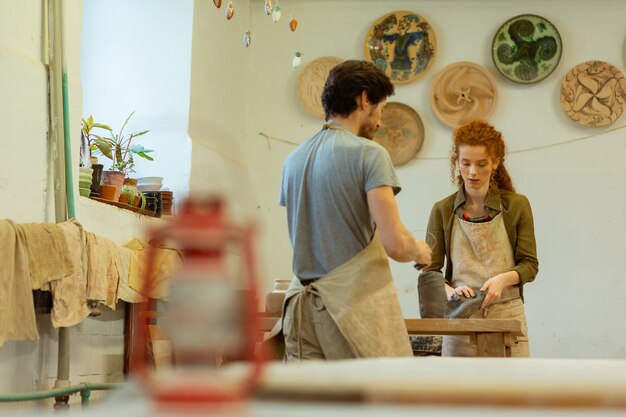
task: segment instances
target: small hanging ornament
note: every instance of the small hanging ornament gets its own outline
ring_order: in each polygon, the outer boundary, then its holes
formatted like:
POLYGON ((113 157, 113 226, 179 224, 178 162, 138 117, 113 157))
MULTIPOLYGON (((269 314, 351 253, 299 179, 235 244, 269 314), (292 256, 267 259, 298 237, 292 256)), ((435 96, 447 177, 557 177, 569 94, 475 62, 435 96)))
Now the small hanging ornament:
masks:
POLYGON ((281 8, 279 4, 277 2, 274 6, 272 13, 272 19, 274 23, 276 23, 280 20, 281 16, 281 8))
POLYGON ((272 6, 272 1, 270 0, 265 0, 264 7, 264 13, 269 16, 272 12, 273 7, 272 6))
POLYGON ((244 34, 243 41, 244 45, 246 48, 250 46, 251 40, 251 33, 250 31, 246 31, 244 34))
POLYGON ((234 2, 231 0, 228 4, 226 9, 225 14, 227 20, 231 20, 233 18, 235 10, 234 7, 234 2))
POLYGON ((294 15, 292 15, 289 24, 289 26, 292 32, 296 32, 295 31, 298 25, 298 20, 296 16, 294 15))
POLYGON ((292 65, 294 69, 298 67, 301 63, 301 58, 303 54, 303 53, 299 51, 297 51, 296 53, 295 51, 294 57, 292 63, 292 65))
POLYGON ((218 8, 221 8, 222 2, 222 0, 213 0, 214 5, 218 8))

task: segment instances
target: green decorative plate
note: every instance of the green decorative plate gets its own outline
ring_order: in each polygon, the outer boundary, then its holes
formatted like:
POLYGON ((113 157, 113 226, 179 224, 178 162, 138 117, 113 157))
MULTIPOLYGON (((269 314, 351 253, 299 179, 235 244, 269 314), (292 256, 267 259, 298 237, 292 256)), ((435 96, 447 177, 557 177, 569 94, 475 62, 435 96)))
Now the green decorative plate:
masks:
POLYGON ((436 51, 436 42, 435 35, 429 23, 421 16, 415 13, 406 11, 396 11, 383 16, 372 25, 365 38, 364 49, 365 59, 373 63, 390 77, 391 81, 395 84, 409 83, 419 78, 432 64, 436 51))
POLYGON ((518 83, 527 84, 539 82, 552 73, 560 61, 562 50, 561 38, 555 26, 550 21, 540 16, 527 14, 514 17, 505 22, 499 29, 494 38, 492 46, 492 56, 495 66, 501 74, 510 80, 518 83))

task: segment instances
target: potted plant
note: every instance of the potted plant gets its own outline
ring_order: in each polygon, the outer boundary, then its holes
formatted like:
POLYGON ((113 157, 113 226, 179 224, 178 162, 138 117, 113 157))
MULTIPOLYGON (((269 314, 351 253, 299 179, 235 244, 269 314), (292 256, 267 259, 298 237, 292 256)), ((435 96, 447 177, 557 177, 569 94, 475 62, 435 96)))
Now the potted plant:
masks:
POLYGON ((95 135, 94 145, 100 153, 111 160, 112 164, 109 170, 103 173, 103 180, 118 186, 118 191, 116 194, 116 200, 121 193, 125 176, 134 170, 135 163, 134 159, 135 155, 151 161, 154 159, 148 154, 154 151, 146 149, 140 144, 133 143, 134 139, 149 132, 148 130, 130 133, 124 133, 127 124, 134 113, 134 110, 127 118, 118 133, 114 133, 110 130, 110 137, 104 137, 95 135))
POLYGON ((144 194, 135 187, 130 187, 126 185, 122 186, 122 190, 119 201, 139 208, 144 209, 146 204, 146 200, 144 194))
POLYGON ((90 191, 91 196, 99 196, 99 188, 104 165, 98 163, 97 157, 92 156, 92 151, 97 149, 96 142, 102 137, 95 133, 94 129, 99 129, 112 132, 112 128, 107 125, 95 122, 91 114, 87 119, 83 118, 82 120, 81 133, 80 162, 81 167, 87 167, 91 166, 92 170, 91 176, 92 176, 90 191))

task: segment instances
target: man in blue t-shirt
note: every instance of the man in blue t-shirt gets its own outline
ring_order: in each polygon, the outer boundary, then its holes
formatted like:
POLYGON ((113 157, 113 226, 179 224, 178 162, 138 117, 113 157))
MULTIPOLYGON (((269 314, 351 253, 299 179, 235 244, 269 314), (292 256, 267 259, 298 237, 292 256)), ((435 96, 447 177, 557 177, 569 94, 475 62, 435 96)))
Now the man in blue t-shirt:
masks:
MULTIPOLYGON (((279 203, 287 208, 289 234, 294 253, 292 268, 296 278, 288 294, 283 323, 287 359, 323 358, 328 359, 405 354, 406 333, 401 348, 380 347, 390 340, 379 340, 371 333, 379 330, 353 330, 363 324, 347 317, 358 315, 363 322, 377 319, 364 317, 364 304, 359 301, 365 296, 376 308, 378 318, 386 316, 379 309, 387 309, 395 323, 399 310, 396 293, 389 298, 375 298, 394 289, 386 255, 400 262, 414 261, 423 265, 430 264, 431 250, 424 241, 415 240, 400 220, 395 197, 401 189, 388 152, 372 139, 380 124, 381 116, 388 97, 394 94, 394 86, 385 74, 368 61, 352 61, 343 62, 331 70, 323 91, 322 99, 327 121, 322 130, 294 150, 285 161, 279 203), (384 255, 384 262, 380 260, 379 252, 384 255)), ((380 327, 395 327, 381 322, 380 327)))

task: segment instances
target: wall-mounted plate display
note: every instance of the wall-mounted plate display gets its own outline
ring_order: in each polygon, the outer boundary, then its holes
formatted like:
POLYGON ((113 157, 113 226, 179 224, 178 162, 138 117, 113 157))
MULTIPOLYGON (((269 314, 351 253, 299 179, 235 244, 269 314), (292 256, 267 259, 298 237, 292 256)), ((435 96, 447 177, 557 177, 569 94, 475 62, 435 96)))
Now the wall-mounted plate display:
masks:
POLYGON ((539 82, 552 73, 560 61, 562 50, 561 38, 555 26, 548 20, 540 16, 529 14, 514 17, 505 22, 499 29, 494 37, 492 45, 492 56, 495 66, 501 74, 510 80, 519 83, 527 84, 539 82))
POLYGON ((451 127, 456 128, 472 120, 480 119, 487 120, 495 108, 497 99, 497 90, 495 81, 488 71, 478 64, 463 61, 449 65, 440 71, 434 79, 431 91, 430 100, 433 111, 442 122, 451 127))
POLYGON ((396 11, 383 16, 372 25, 365 39, 365 59, 373 63, 388 75, 394 84, 408 83, 417 80, 431 66, 436 52, 436 42, 435 35, 430 24, 420 15, 406 11, 396 11))
POLYGON ((570 119, 584 126, 591 127, 601 127, 609 125, 619 118, 624 110, 626 99, 626 78, 617 68, 605 62, 599 61, 588 61, 574 67, 565 77, 561 86, 560 99, 562 108, 570 119))
POLYGON ((329 72, 335 66, 343 62, 341 58, 326 56, 317 59, 313 61, 304 68, 297 81, 297 95, 300 102, 306 110, 317 117, 324 119, 325 117, 321 97, 329 72))
POLYGON ((373 140, 385 147, 390 155, 394 166, 399 166, 404 164, 415 158, 422 146, 424 139, 424 128, 420 117, 414 109, 407 105, 401 103, 389 102, 383 111, 381 122, 381 127, 375 134, 373 140))

